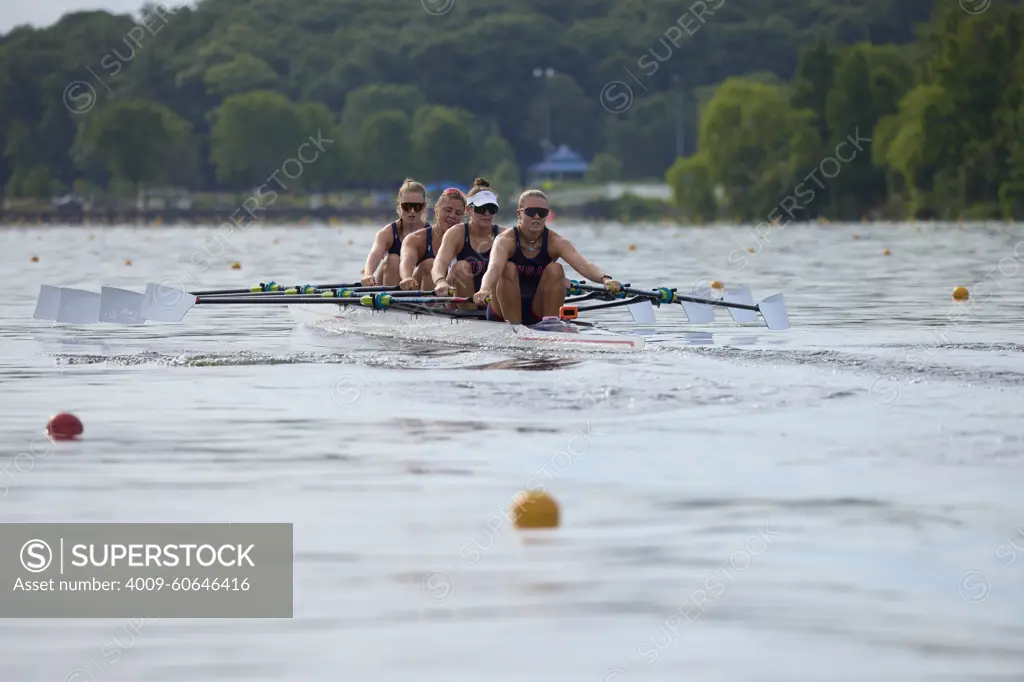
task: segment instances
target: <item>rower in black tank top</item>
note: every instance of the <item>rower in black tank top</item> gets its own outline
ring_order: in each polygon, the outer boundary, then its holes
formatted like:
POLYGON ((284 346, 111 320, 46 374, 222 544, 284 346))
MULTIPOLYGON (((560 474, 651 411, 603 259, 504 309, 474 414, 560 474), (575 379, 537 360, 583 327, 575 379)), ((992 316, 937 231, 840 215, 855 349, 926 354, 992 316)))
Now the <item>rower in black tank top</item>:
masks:
POLYGON ((520 241, 520 232, 517 226, 513 228, 516 248, 509 261, 516 266, 522 305, 522 324, 531 325, 539 323, 541 319, 536 316, 532 308, 533 299, 546 266, 553 262, 548 251, 548 228, 545 227, 542 233, 539 251, 535 257, 531 258, 527 257, 522 249, 520 241))
MULTIPOLYGON (((488 267, 490 250, 480 253, 474 250, 470 241, 470 228, 467 221, 464 230, 464 245, 461 251, 456 256, 456 261, 465 261, 469 262, 473 273, 474 285, 474 291, 479 291, 483 277, 488 267)), ((493 233, 494 238, 499 234, 499 225, 492 225, 493 233)))

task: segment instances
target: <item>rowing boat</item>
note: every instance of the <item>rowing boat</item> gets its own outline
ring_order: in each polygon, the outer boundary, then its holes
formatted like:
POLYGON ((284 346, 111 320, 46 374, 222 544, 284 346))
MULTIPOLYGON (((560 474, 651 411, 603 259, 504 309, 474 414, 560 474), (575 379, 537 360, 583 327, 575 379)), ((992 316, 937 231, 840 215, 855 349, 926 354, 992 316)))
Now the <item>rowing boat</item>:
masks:
POLYGON ((301 304, 289 306, 289 311, 296 320, 305 325, 333 333, 359 332, 368 335, 393 336, 400 330, 402 338, 451 342, 457 344, 504 347, 538 347, 554 345, 599 350, 626 351, 642 351, 645 347, 645 339, 638 335, 617 333, 595 327, 584 328, 577 324, 556 318, 548 318, 533 326, 515 325, 485 320, 478 315, 440 315, 435 313, 398 310, 377 310, 363 307, 301 304))
POLYGON ((635 326, 652 328, 655 324, 655 307, 678 305, 690 323, 707 324, 715 323, 714 309, 726 309, 735 323, 756 323, 760 316, 770 331, 790 328, 782 294, 774 294, 755 304, 747 287, 731 288, 714 294, 708 290, 681 295, 675 288, 636 289, 627 284, 613 294, 603 286, 569 279, 566 298, 558 317, 545 317, 539 324, 528 326, 486 320, 482 310, 459 310, 457 305, 471 302, 469 298, 439 297, 425 291, 398 291, 396 287, 363 287, 358 284, 327 284, 284 287, 271 282, 248 288, 187 292, 150 282, 144 293, 104 286, 99 293, 63 287, 41 286, 34 317, 74 325, 92 324, 139 325, 149 322, 180 322, 192 308, 219 305, 285 305, 299 323, 335 332, 391 336, 419 338, 453 344, 524 347, 556 346, 598 350, 625 351, 644 350, 644 336, 610 331, 578 317, 595 311, 626 308, 635 326))

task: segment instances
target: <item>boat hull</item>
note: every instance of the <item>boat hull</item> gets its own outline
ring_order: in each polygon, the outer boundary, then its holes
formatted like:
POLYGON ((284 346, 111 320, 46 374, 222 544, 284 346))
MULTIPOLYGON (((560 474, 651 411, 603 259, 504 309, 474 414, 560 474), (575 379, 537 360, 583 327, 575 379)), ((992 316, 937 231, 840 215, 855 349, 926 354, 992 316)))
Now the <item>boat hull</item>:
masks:
POLYGON ((506 347, 570 347, 591 350, 629 352, 643 350, 645 345, 644 337, 615 333, 603 330, 584 329, 563 322, 560 331, 475 319, 411 313, 395 310, 379 311, 353 305, 298 304, 289 306, 290 312, 298 322, 332 332, 353 332, 384 336, 403 336, 418 339, 466 344, 506 347))

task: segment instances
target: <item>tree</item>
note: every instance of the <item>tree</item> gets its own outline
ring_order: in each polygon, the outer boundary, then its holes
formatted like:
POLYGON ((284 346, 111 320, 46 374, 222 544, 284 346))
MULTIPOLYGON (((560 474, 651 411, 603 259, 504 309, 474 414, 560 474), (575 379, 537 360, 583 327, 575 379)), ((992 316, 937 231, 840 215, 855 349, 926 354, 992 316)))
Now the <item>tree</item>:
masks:
POLYGON ((414 157, 417 161, 416 172, 429 182, 451 178, 467 178, 477 171, 477 151, 473 143, 473 129, 475 122, 473 115, 465 111, 434 105, 418 108, 414 118, 410 135, 414 157))
POLYGON ((680 184, 685 177, 693 177, 696 189, 695 202, 705 210, 708 204, 707 191, 721 187, 729 211, 742 217, 760 221, 770 214, 784 197, 792 195, 799 179, 798 172, 808 166, 817 148, 813 111, 793 109, 783 88, 735 77, 725 81, 707 106, 702 119, 699 138, 700 160, 676 165, 672 176, 678 197, 690 196, 680 184))
MULTIPOLYGON (((232 188, 247 189, 264 184, 276 171, 279 175, 285 161, 296 156, 300 144, 316 131, 308 129, 309 122, 303 115, 302 110, 281 94, 268 91, 257 91, 228 97, 215 112, 211 136, 210 159, 216 170, 217 179, 232 188)), ((278 187, 292 187, 295 179, 278 177, 278 187)))
POLYGON ((237 54, 230 62, 222 62, 212 65, 203 76, 203 80, 210 92, 224 97, 256 90, 272 90, 277 88, 281 82, 277 73, 263 60, 246 53, 237 54))
POLYGON ((192 154, 191 125, 162 105, 147 101, 114 102, 99 109, 80 127, 76 143, 76 157, 84 165, 94 160, 101 164, 113 177, 137 185, 163 183, 183 183, 187 181, 194 161, 192 154))
POLYGON ((379 188, 393 186, 397 188, 408 174, 412 140, 411 136, 412 128, 408 116, 401 110, 386 110, 368 117, 363 123, 359 134, 358 161, 362 176, 373 186, 379 188))

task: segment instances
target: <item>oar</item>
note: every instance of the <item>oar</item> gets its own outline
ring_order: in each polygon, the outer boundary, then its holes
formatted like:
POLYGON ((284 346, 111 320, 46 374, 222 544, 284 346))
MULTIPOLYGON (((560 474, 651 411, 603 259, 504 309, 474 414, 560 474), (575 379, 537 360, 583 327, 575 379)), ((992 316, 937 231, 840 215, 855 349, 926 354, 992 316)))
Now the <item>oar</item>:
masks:
POLYGON ((367 294, 360 297, 345 297, 301 295, 296 297, 276 298, 249 296, 232 297, 222 296, 191 297, 173 310, 167 310, 143 312, 146 319, 156 321, 179 322, 192 307, 200 305, 250 305, 254 304, 279 305, 312 304, 359 305, 379 310, 385 310, 396 304, 466 303, 472 298, 423 296, 398 297, 385 292, 374 294, 367 294))
MULTIPOLYGON (((294 285, 288 286, 280 285, 273 281, 269 281, 249 288, 191 291, 186 293, 195 296, 230 295, 251 293, 282 292, 292 289, 296 290, 315 289, 320 290, 354 288, 365 288, 359 283, 348 283, 304 285, 294 285)), ((394 287, 365 287, 369 289, 375 289, 379 291, 387 290, 394 287)))
MULTIPOLYGON (((679 303, 684 309, 689 321, 697 323, 709 323, 714 321, 713 307, 727 308, 736 322, 756 322, 758 312, 764 319, 769 330, 785 330, 791 327, 786 310, 783 294, 777 293, 755 304, 748 288, 739 288, 725 293, 722 299, 707 298, 694 295, 680 295, 673 288, 663 287, 647 290, 633 289, 627 285, 620 290, 620 295, 642 296, 661 304, 679 303)), ((593 285, 571 279, 567 293, 577 294, 583 291, 602 291, 613 297, 604 285, 593 285)))

